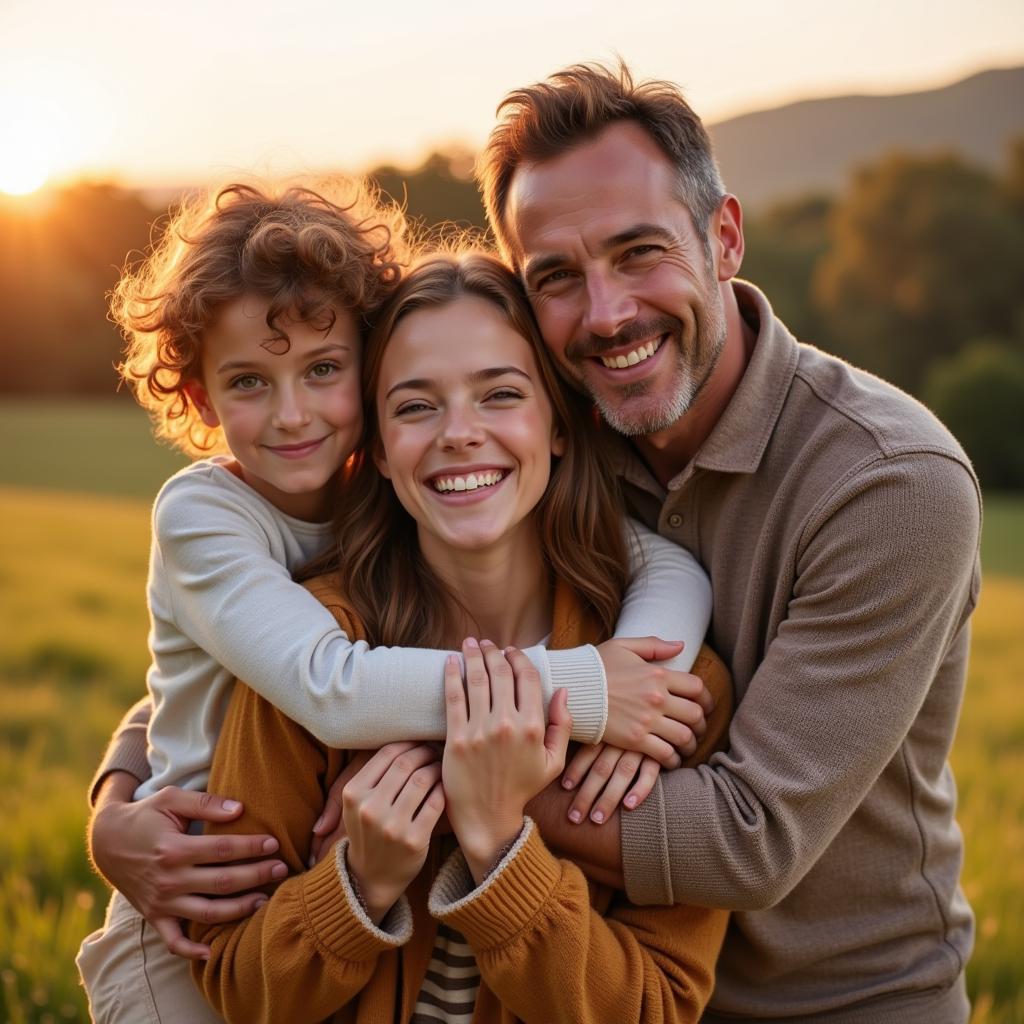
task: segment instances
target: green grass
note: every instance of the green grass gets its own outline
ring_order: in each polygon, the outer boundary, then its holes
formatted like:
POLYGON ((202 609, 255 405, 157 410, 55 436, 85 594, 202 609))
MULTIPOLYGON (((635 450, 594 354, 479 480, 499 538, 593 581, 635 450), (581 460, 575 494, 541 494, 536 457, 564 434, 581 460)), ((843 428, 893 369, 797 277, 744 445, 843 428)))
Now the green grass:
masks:
MULTIPOLYGON (((142 691, 146 660, 145 581, 150 501, 161 480, 181 462, 150 441, 146 419, 129 405, 120 403, 0 404, 0 426, 6 433, 0 465, 0 787, 0 1021, 41 1022, 87 1019, 73 961, 81 937, 100 923, 107 893, 88 868, 82 844, 86 817, 85 788, 108 735, 125 707, 142 691)), ((963 882, 978 916, 977 948, 967 970, 976 1024, 1024 1023, 1024 784, 1024 706, 1018 696, 1024 666, 1024 497, 998 497, 987 500, 983 557, 987 576, 975 624, 968 690, 953 757, 961 798, 959 817, 967 841, 963 882)))

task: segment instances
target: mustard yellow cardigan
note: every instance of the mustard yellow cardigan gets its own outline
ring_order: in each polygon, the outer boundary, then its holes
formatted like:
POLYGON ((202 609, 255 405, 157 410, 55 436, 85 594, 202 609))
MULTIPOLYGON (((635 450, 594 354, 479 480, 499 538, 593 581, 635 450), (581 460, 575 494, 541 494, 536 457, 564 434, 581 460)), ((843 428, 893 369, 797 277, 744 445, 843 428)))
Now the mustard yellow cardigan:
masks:
MULTIPOLYGON (((438 899, 439 888, 450 896, 459 863, 441 865, 436 839, 424 869, 378 929, 358 910, 336 856, 329 856, 307 871, 313 825, 322 811, 327 791, 346 763, 346 753, 328 748, 244 684, 237 683, 212 765, 209 790, 244 802, 244 815, 231 823, 209 827, 209 832, 268 833, 276 836, 292 877, 266 889, 272 898, 250 918, 219 925, 192 925, 191 936, 212 946, 210 961, 193 963, 193 976, 208 1000, 229 1022, 292 1024, 329 1020, 357 1024, 388 1024, 409 1019, 426 972, 439 918, 463 934, 473 949, 482 977, 473 1023, 676 1024, 698 1021, 712 990, 714 967, 726 930, 727 911, 690 906, 636 907, 620 892, 590 882, 573 862, 553 856, 532 824, 500 869, 464 899, 438 899), (435 913, 433 917, 427 902, 434 879, 435 913)), ((731 681, 723 663, 705 647, 694 668, 713 692, 717 704, 701 746, 688 764, 703 760, 723 744, 732 706, 731 681)), ((567 648, 601 639, 566 587, 556 587, 551 648, 567 648)), ((353 640, 365 639, 365 630, 331 576, 307 584, 353 640)))

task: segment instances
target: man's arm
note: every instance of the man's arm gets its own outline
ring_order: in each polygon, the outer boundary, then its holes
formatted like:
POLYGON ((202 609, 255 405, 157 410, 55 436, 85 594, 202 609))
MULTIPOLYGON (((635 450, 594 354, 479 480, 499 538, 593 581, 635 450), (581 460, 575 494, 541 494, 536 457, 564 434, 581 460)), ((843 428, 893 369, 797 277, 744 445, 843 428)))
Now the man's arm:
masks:
MULTIPOLYGON (((147 756, 146 730, 152 711, 152 701, 147 697, 139 701, 128 710, 117 727, 109 742, 106 750, 89 786, 88 795, 90 807, 97 807, 101 789, 105 781, 111 773, 124 773, 134 779, 134 785, 124 798, 130 800, 135 787, 152 776, 147 756)), ((121 779, 112 795, 116 796, 126 791, 129 780, 121 779)))
POLYGON ((980 504, 975 483, 965 467, 943 456, 917 453, 890 458, 840 486, 806 529, 789 611, 754 675, 732 722, 728 750, 697 769, 664 773, 647 802, 622 819, 624 870, 629 897, 638 902, 687 902, 738 909, 761 909, 779 902, 818 860, 906 739, 926 699, 931 703, 935 755, 944 759, 962 693, 968 618, 976 600, 980 504), (949 659, 940 690, 929 693, 943 659, 949 659), (668 865, 668 885, 658 876, 660 864, 668 865))

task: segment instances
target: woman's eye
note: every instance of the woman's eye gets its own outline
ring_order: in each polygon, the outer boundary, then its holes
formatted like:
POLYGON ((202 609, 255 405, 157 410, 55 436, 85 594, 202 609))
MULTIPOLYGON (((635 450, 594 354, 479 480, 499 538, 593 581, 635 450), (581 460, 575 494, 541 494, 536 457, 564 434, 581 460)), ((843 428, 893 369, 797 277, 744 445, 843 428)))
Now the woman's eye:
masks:
POLYGON ((504 401, 517 400, 523 397, 522 393, 515 389, 511 388, 503 388, 490 392, 487 396, 487 400, 493 400, 504 401))
POLYGON ((399 416, 427 411, 431 408, 429 404, 422 401, 417 400, 408 402, 402 405, 395 410, 395 414, 399 416))
POLYGON ((245 374, 234 378, 231 382, 230 387, 236 390, 243 391, 252 391, 258 389, 263 383, 261 378, 254 374, 245 374))

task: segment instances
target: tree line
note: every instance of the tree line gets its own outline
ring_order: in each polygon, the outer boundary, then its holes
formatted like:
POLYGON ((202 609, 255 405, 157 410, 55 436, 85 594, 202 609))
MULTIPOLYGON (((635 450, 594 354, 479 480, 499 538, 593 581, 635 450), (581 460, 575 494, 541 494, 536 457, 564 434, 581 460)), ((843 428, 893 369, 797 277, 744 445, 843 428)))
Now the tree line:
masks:
MULTIPOLYGON (((963 442, 987 487, 1024 489, 1024 138, 1011 144, 1004 170, 997 174, 969 165, 955 155, 911 156, 896 153, 854 171, 841 195, 802 196, 747 215, 743 275, 764 289, 777 312, 797 336, 892 381, 929 405, 963 442)), ((10 199, 0 202, 0 349, 3 353, 0 396, 110 395, 116 391, 121 339, 106 318, 106 298, 130 252, 137 259, 164 223, 167 213, 149 207, 140 194, 104 184, 78 184, 32 202, 10 199)), ((427 238, 441 221, 483 232, 485 218, 471 177, 471 153, 434 153, 412 172, 386 166, 370 172, 383 191, 405 205, 418 233, 427 238)))

